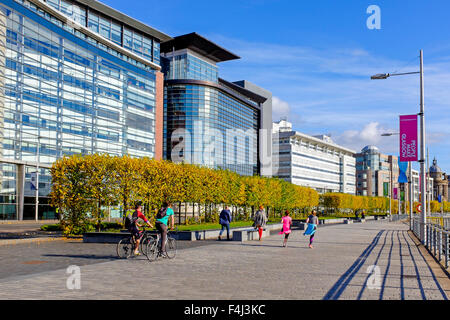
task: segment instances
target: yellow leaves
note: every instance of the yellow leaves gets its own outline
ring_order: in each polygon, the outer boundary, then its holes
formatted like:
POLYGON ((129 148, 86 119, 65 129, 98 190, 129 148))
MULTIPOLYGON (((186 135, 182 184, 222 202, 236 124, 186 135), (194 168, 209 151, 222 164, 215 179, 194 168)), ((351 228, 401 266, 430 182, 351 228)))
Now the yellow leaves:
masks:
POLYGON ((268 178, 256 176, 250 177, 244 177, 230 171, 216 170, 189 164, 175 164, 169 161, 157 160, 146 158, 133 158, 127 155, 120 157, 115 157, 104 154, 95 154, 84 156, 77 155, 62 158, 55 162, 51 168, 52 180, 51 200, 53 205, 75 216, 83 216, 90 212, 95 216, 100 216, 100 206, 122 205, 124 210, 132 206, 138 201, 143 203, 147 209, 147 213, 161 206, 164 201, 177 202, 188 202, 202 204, 212 203, 217 204, 225 203, 238 206, 260 206, 291 209, 317 206, 319 202, 318 193, 312 189, 298 186, 276 178, 268 178))

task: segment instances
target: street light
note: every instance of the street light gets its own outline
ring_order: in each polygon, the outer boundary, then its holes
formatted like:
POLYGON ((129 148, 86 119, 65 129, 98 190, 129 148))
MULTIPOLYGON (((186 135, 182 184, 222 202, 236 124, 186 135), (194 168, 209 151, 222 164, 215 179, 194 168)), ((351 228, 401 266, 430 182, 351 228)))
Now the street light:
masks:
POLYGON ((421 137, 420 154, 420 161, 419 159, 421 173, 420 173, 422 182, 421 187, 421 195, 422 193, 421 202, 422 211, 421 215, 420 238, 423 244, 426 242, 425 235, 426 237, 425 228, 427 214, 426 199, 426 187, 427 179, 425 171, 425 152, 426 148, 425 137, 425 128, 424 105, 424 81, 423 58, 423 50, 420 50, 420 71, 416 72, 401 73, 389 74, 378 74, 371 76, 371 79, 374 80, 386 79, 392 76, 408 75, 413 74, 420 74, 420 111, 418 114, 420 117, 420 133, 421 137))
POLYGON ((42 137, 38 135, 37 153, 36 172, 36 187, 35 200, 36 204, 35 209, 35 221, 38 221, 39 203, 39 172, 40 152, 40 142, 42 137))

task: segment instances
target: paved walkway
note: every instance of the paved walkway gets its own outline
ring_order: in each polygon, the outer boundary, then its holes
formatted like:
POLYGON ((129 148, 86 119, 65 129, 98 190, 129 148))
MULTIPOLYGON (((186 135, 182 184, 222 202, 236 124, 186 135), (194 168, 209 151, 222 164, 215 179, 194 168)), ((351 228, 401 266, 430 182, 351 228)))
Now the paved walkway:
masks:
POLYGON ((0 234, 9 233, 19 233, 32 232, 39 231, 41 226, 45 224, 55 224, 59 222, 58 220, 47 220, 31 221, 33 220, 16 221, 0 220, 0 234))
POLYGON ((180 250, 175 260, 164 259, 150 264, 144 257, 128 260, 117 260, 81 266, 81 290, 68 290, 66 284, 69 276, 64 269, 23 276, 13 276, 0 279, 0 299, 209 299, 314 299, 350 300, 363 299, 388 299, 441 300, 450 297, 450 280, 435 263, 428 258, 408 235, 408 226, 402 223, 391 223, 383 221, 375 221, 362 224, 338 225, 319 228, 314 249, 307 248, 307 238, 303 236, 301 231, 295 231, 291 236, 287 248, 281 248, 282 236, 272 236, 260 242, 256 241, 243 244, 232 242, 218 242, 210 245, 180 250), (375 274, 366 273, 371 265, 377 266, 375 274))

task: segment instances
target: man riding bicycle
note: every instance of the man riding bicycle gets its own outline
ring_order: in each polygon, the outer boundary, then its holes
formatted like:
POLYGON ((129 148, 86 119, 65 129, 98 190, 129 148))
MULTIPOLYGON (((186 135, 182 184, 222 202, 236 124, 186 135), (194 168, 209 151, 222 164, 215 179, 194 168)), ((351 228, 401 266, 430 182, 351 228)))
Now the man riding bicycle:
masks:
POLYGON ((168 229, 168 224, 169 216, 171 219, 170 226, 170 230, 172 230, 174 226, 174 212, 172 208, 172 204, 170 203, 164 203, 163 207, 158 211, 156 218, 156 223, 155 223, 157 231, 161 233, 161 240, 162 238, 161 247, 161 251, 165 253, 165 246, 167 237, 168 229))
POLYGON ((132 216, 132 220, 129 229, 132 235, 135 240, 135 249, 134 253, 135 255, 139 255, 139 246, 141 239, 143 235, 143 232, 139 230, 139 227, 143 227, 137 222, 139 218, 140 219, 144 220, 144 221, 150 228, 154 228, 142 212, 142 206, 138 203, 135 207, 135 211, 132 216))

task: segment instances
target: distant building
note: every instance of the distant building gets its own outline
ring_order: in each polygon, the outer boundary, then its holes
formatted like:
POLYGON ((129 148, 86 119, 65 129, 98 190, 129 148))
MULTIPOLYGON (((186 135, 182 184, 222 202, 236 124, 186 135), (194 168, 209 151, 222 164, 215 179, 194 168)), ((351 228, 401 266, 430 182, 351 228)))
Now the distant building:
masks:
POLYGON ((440 195, 442 199, 442 201, 448 201, 449 199, 448 189, 449 187, 449 179, 446 173, 443 173, 441 168, 438 166, 437 161, 435 158, 433 161, 433 165, 430 167, 429 172, 430 178, 431 176, 434 180, 433 191, 433 199, 438 200, 440 195))
POLYGON ((328 135, 312 136, 292 130, 292 124, 284 119, 273 123, 273 155, 274 167, 273 175, 295 184, 312 188, 321 193, 332 192, 355 194, 356 190, 356 177, 354 151, 338 145, 334 143, 328 135))
POLYGON ((382 154, 376 146, 371 145, 363 148, 360 153, 356 154, 356 194, 366 196, 389 196, 389 192, 390 188, 398 188, 398 178, 399 174, 398 157, 389 155, 382 154), (392 165, 392 173, 391 170, 391 163, 392 165))
MULTIPOLYGON (((421 195, 420 184, 420 176, 419 171, 412 169, 413 183, 413 192, 414 196, 413 201, 416 202, 420 202, 421 200, 420 193, 421 195)), ((430 200, 434 200, 433 190, 434 188, 434 180, 432 177, 428 177, 428 186, 427 199, 430 200)))

